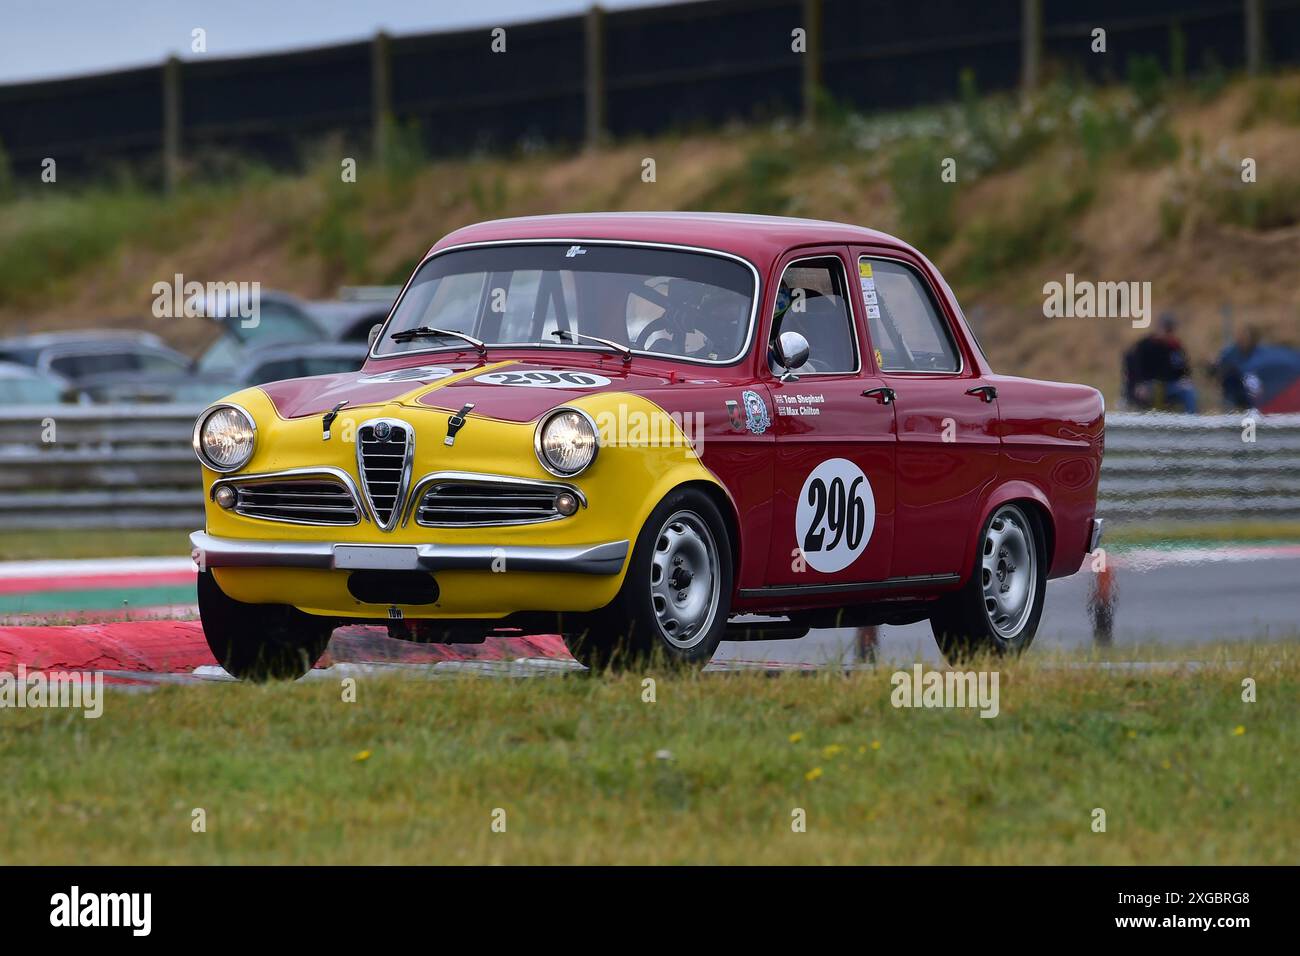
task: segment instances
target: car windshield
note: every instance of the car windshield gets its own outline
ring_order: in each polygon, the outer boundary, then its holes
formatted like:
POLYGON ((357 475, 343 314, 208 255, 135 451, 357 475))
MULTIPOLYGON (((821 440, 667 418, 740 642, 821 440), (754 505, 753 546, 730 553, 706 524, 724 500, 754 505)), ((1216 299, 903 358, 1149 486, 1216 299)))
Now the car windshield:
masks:
POLYGON ((697 361, 724 363, 738 359, 746 349, 752 323, 756 281, 754 270, 737 260, 716 254, 661 248, 590 243, 581 245, 550 243, 493 246, 453 251, 432 257, 419 269, 374 348, 377 357, 434 349, 468 349, 466 340, 426 332, 394 342, 392 335, 424 329, 461 332, 492 345, 560 346, 602 349, 588 337, 600 337, 639 352, 697 361))

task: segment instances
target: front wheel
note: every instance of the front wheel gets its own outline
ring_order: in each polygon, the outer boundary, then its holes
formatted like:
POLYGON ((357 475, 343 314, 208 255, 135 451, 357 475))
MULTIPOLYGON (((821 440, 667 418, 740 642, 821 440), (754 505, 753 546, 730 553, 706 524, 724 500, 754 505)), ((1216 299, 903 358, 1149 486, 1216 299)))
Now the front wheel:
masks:
POLYGON ((622 588, 613 603, 590 618, 582 633, 566 635, 566 642, 573 656, 593 670, 616 664, 633 664, 661 654, 668 662, 703 666, 710 661, 723 636, 729 611, 733 579, 732 553, 726 523, 714 502, 700 490, 690 488, 673 490, 652 512, 637 538, 622 588))
POLYGON ((290 606, 249 604, 233 600, 222 591, 209 570, 198 575, 198 600, 201 622, 208 645, 215 658, 228 673, 237 678, 258 681, 299 678, 309 672, 326 649, 334 626, 332 621, 306 614, 290 606))
POLYGON ((931 627, 941 651, 950 663, 957 663, 981 653, 997 655, 1018 654, 1032 643, 1042 613, 1047 573, 1045 542, 1038 523, 1021 505, 1007 504, 996 509, 984 527, 972 574, 962 589, 942 599, 935 614, 931 616, 931 627))

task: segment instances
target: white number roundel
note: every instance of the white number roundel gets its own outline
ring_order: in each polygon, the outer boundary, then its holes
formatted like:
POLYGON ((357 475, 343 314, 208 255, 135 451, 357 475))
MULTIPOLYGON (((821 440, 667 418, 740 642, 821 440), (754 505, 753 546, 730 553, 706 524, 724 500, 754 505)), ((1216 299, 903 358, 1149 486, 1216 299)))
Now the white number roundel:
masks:
POLYGON ((875 513, 874 494, 866 476, 854 462, 840 457, 822 462, 809 475, 802 488, 795 515, 795 528, 798 545, 808 565, 816 571, 831 573, 847 568, 864 550, 874 529, 875 513))
POLYGON ((596 373, 572 370, 553 371, 549 370, 508 370, 481 374, 475 377, 473 381, 487 384, 520 387, 568 389, 586 389, 599 388, 612 384, 610 379, 596 373))

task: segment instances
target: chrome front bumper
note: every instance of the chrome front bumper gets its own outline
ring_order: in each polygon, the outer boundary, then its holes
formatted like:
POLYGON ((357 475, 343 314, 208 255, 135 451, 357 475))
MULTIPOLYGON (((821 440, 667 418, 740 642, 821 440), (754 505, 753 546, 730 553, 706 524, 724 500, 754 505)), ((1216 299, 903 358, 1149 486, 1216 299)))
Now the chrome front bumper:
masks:
POLYGON ((1091 553, 1095 552, 1099 545, 1102 537, 1103 529, 1103 519, 1094 517, 1091 521, 1091 526, 1087 553, 1091 553))
POLYGON ((629 540, 577 546, 508 546, 437 544, 401 545, 359 545, 318 542, 254 540, 219 538, 198 530, 190 535, 192 554, 200 569, 261 567, 348 570, 438 571, 443 570, 508 570, 611 575, 621 572, 629 550, 629 540))

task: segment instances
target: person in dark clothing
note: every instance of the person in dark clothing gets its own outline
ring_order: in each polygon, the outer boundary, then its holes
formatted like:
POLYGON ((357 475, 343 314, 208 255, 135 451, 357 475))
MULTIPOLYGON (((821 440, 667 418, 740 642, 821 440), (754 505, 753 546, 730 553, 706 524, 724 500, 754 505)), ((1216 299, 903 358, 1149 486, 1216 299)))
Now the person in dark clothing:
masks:
POLYGON ((1256 403, 1257 382, 1249 382, 1244 368, 1258 350, 1261 337, 1258 329, 1252 326, 1244 328, 1235 338, 1234 343, 1221 353, 1214 367, 1214 371, 1220 379, 1224 403, 1229 408, 1239 410, 1252 408, 1256 403))
POLYGON ((1197 398, 1195 389, 1190 379, 1190 366, 1186 351, 1176 333, 1177 323, 1172 314, 1164 313, 1159 318, 1156 331, 1140 340, 1124 354, 1123 363, 1125 397, 1132 404, 1141 408, 1165 408, 1191 413, 1197 411, 1197 398))

